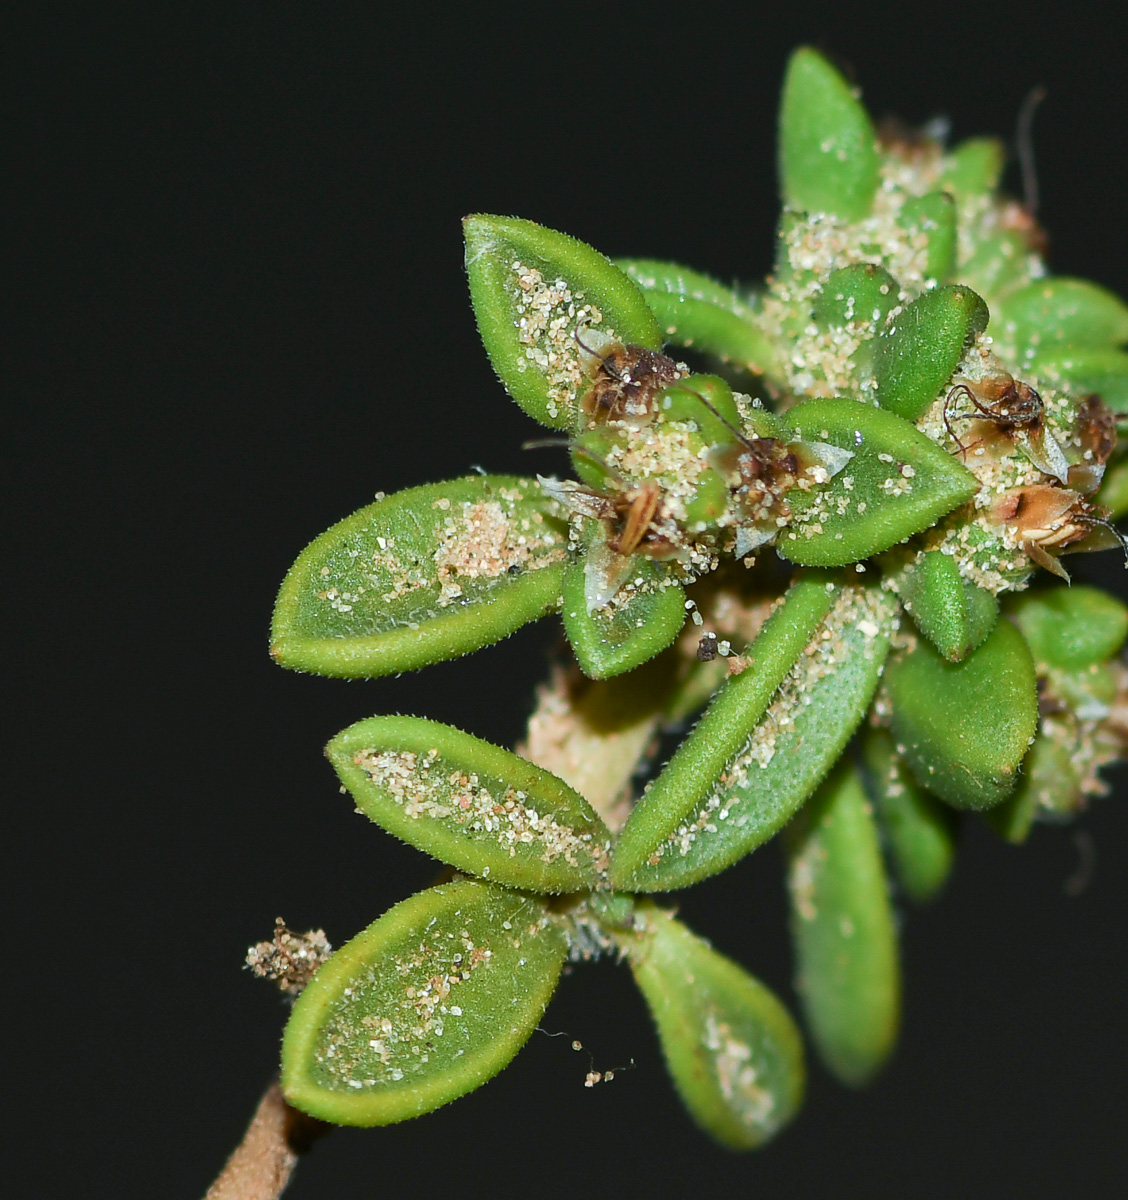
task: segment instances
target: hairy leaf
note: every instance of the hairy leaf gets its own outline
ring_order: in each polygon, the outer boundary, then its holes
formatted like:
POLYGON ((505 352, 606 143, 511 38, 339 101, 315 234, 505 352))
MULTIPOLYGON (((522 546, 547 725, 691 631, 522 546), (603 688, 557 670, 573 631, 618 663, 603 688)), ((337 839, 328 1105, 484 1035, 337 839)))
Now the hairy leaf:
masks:
POLYGON ((925 274, 929 278, 942 283, 951 276, 956 266, 957 252, 957 216, 955 202, 947 192, 932 192, 906 201, 897 219, 911 239, 923 238, 927 244, 925 274))
POLYGON ((414 488, 380 499, 334 526, 305 549, 284 579, 275 607, 270 652, 283 667, 348 678, 372 677, 414 669, 476 650, 559 607, 568 534, 557 503, 544 494, 534 479, 488 474, 414 488))
POLYGON ((1020 765, 1037 728, 1038 715, 1034 664, 1022 634, 1008 621, 999 621, 986 641, 961 663, 948 662, 925 642, 890 661, 885 673, 894 736, 921 784, 957 808, 980 809, 999 803, 1013 790, 1020 765))
POLYGON ((1058 351, 1077 349, 1111 349, 1128 341, 1128 308, 1118 296, 1089 280, 1055 276, 1036 281, 1009 293, 995 304, 992 330, 1000 341, 1012 348, 1017 360, 1023 362, 1055 357, 1058 351))
POLYGON ((904 606, 919 629, 945 658, 953 662, 961 661, 986 639, 995 625, 998 615, 998 602, 994 594, 964 578, 954 557, 937 550, 927 552, 904 570, 897 585, 904 606))
POLYGON ((817 577, 796 582, 746 652, 753 665, 722 685, 703 717, 632 811, 614 851, 611 877, 616 887, 631 890, 647 860, 715 787, 724 767, 742 747, 830 609, 840 589, 828 580, 817 577))
POLYGON ((668 913, 647 904, 636 910, 635 934, 624 941, 633 973, 652 1013, 670 1074, 687 1109, 700 1127, 723 1146, 738 1151, 752 1150, 770 1140, 795 1114, 801 1102, 805 1080, 802 1040, 794 1021, 774 994, 736 963, 718 953, 668 913))
POLYGON ((774 836, 791 818, 829 772, 862 719, 874 693, 888 650, 894 603, 879 588, 845 587, 822 625, 780 687, 766 713, 718 775, 716 783, 668 836, 627 876, 618 860, 618 848, 613 856, 612 878, 618 886, 645 893, 684 887, 720 872, 774 836))
POLYGON ((1108 660, 1118 652, 1128 634, 1128 607, 1111 595, 1096 588, 1078 585, 1067 588, 1045 588, 1020 595, 1009 605, 1009 610, 1026 640, 1036 663, 1065 670, 1081 670, 1108 660))
POLYGON ((485 1083, 507 1065, 534 1030, 559 979, 567 942, 540 899, 481 882, 461 881, 424 891, 397 905, 334 954, 299 997, 286 1028, 282 1052, 282 1087, 288 1101, 301 1111, 338 1124, 362 1126, 386 1125, 429 1112, 485 1083))
POLYGON ((325 752, 362 813, 391 833, 448 864, 491 881, 532 891, 556 893, 595 887, 606 865, 610 834, 586 801, 556 776, 507 751, 444 724, 411 716, 374 717, 350 726, 331 741, 325 752))
POLYGON ((1128 413, 1128 352, 1115 349, 1099 349, 1057 350, 1049 348, 1037 354, 1034 365, 1038 377, 1052 383, 1066 385, 1077 395, 1097 393, 1108 407, 1118 414, 1128 413))
POLYGON ((869 215, 879 180, 879 157, 873 123, 847 81, 817 51, 805 46, 792 54, 785 77, 780 116, 780 172, 784 203, 794 209, 831 214, 847 221, 859 221, 869 215))
POLYGON ((896 935, 876 829, 860 782, 849 764, 843 764, 805 808, 786 838, 789 862, 788 877, 797 965, 797 986, 815 1045, 826 1066, 841 1081, 854 1087, 865 1083, 880 1068, 893 1048, 899 1026, 900 978, 896 935))
POLYGON ((569 429, 578 425, 578 400, 589 390, 596 353, 612 341, 657 350, 662 340, 658 324, 638 286, 599 252, 577 239, 526 220, 479 214, 465 218, 466 262, 472 301, 481 337, 495 371, 515 401, 534 419, 555 429, 569 429))
POLYGON ((787 414, 799 439, 836 445, 854 455, 825 485, 805 493, 794 488, 786 497, 794 515, 790 526, 781 535, 776 546, 783 557, 802 565, 833 567, 855 562, 885 550, 932 525, 941 517, 974 496, 978 485, 970 472, 906 420, 863 403, 843 398, 802 402, 787 414))

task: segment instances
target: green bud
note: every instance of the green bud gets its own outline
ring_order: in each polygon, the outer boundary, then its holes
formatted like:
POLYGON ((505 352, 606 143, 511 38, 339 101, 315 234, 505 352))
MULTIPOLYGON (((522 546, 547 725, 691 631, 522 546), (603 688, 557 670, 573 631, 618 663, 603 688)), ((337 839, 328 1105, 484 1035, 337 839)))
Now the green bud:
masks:
POLYGON ((918 628, 949 661, 960 662, 984 641, 994 627, 998 614, 998 601, 993 594, 962 576, 955 558, 940 551, 929 551, 908 567, 898 581, 898 590, 906 611, 911 615, 918 628))
POLYGON ((386 1125, 428 1113, 485 1083, 506 1066, 535 1029, 556 986, 566 953, 566 939, 539 898, 476 881, 461 881, 422 892, 402 902, 333 954, 298 998, 284 1033, 281 1084, 288 1102, 305 1113, 336 1124, 360 1126, 386 1125))
POLYGON ((819 52, 805 46, 792 54, 785 77, 780 118, 780 172, 784 203, 794 209, 832 214, 847 221, 860 221, 869 215, 878 184, 880 163, 873 123, 848 83, 819 52))
POLYGON ((881 336, 875 349, 874 368, 878 400, 882 407, 910 421, 915 421, 937 399, 958 365, 969 342, 987 327, 989 314, 983 300, 968 287, 951 285, 925 292, 900 313, 889 330, 881 336))

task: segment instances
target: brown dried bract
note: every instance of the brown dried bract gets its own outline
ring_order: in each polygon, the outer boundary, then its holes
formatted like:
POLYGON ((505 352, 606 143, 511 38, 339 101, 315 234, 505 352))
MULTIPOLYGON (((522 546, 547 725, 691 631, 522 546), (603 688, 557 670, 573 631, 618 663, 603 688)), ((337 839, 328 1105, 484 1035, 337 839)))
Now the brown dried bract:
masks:
POLYGON ((597 422, 627 418, 644 418, 651 415, 656 394, 681 378, 683 373, 676 362, 664 354, 638 346, 614 344, 594 356, 598 360, 591 387, 581 402, 583 410, 592 421, 597 422))
POLYGON ((944 401, 943 420, 949 435, 960 449, 964 457, 976 442, 966 447, 952 428, 952 420, 970 420, 990 423, 998 433, 1012 440, 1020 432, 1035 434, 1041 432, 1043 425, 1044 404, 1039 394, 1027 384, 1005 373, 982 380, 978 384, 960 383, 952 387, 944 401), (959 397, 973 405, 970 411, 952 414, 951 409, 959 397))
POLYGON ((996 522, 1013 527, 1023 551, 1039 566, 1068 581, 1068 574, 1049 550, 1058 552, 1087 538, 1098 529, 1109 531, 1114 539, 1109 545, 1125 544, 1108 522, 1108 510, 1092 505, 1078 492, 1048 484, 1039 484, 1010 490, 1003 494, 993 506, 992 517, 996 522))

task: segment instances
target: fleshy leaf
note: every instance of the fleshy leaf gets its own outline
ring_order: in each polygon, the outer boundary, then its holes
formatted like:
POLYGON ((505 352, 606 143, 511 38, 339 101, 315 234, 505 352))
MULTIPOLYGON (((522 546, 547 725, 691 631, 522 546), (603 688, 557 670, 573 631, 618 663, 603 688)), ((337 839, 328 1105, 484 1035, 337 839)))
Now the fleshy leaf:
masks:
POLYGON ((854 1086, 864 1085, 885 1062, 895 1043, 899 1023, 900 981, 897 941, 876 829, 860 782, 849 764, 843 764, 806 807, 786 836, 789 859, 788 881, 792 908, 792 930, 797 962, 797 986, 815 1045, 827 1068, 842 1082, 854 1086))
POLYGON ((1119 651, 1128 633, 1128 608, 1112 595, 1093 587, 1075 585, 1067 589, 1059 587, 1042 589, 1017 596, 1009 610, 1026 640, 1036 663, 1068 671, 1084 669, 1107 661, 1119 651))
POLYGON ((1114 293, 1087 280, 1055 276, 1041 279, 1009 293, 996 303, 993 315, 992 332, 1001 343, 1013 348, 1017 361, 1022 362, 1054 357, 1062 350, 1111 349, 1128 341, 1128 306, 1114 293))
POLYGON ((577 402, 589 388, 596 353, 612 342, 658 350, 662 341, 658 324, 638 286, 599 252, 575 238, 522 219, 478 214, 465 218, 466 261, 472 301, 481 337, 495 371, 515 401, 533 418, 555 429, 571 429, 578 424, 577 402))
POLYGON ((838 269, 830 273, 814 304, 813 318, 820 325, 842 329, 863 324, 880 327, 893 307, 899 303, 900 289, 895 279, 881 266, 871 263, 856 263, 838 269))
POLYGON ((805 1074, 802 1040, 794 1021, 774 994, 736 963, 718 953, 668 913, 647 904, 636 909, 636 933, 623 940, 634 975, 654 1018, 667 1066, 683 1103, 702 1130, 722 1145, 734 1151, 752 1150, 770 1140, 796 1113, 804 1092, 805 1074))
POLYGON ((1097 393, 1108 407, 1118 414, 1128 413, 1128 352, 1114 349, 1082 349, 1074 351, 1052 351, 1047 349, 1039 354, 1035 362, 1035 368, 1039 377, 1054 383, 1069 385, 1076 394, 1097 393))
POLYGON ((1107 470, 1096 498, 1098 504, 1108 509, 1110 519, 1116 521, 1128 514, 1128 461, 1122 461, 1113 465, 1107 470))
POLYGON ((381 499, 338 523, 306 548, 286 576, 275 605, 270 652, 282 666, 345 678, 367 678, 414 669, 476 650, 559 607, 568 536, 559 505, 544 494, 535 480, 508 475, 486 475, 412 488, 381 499))
POLYGON ((876 688, 889 646, 894 602, 878 588, 847 586, 779 689, 770 707, 734 756, 725 765, 711 790, 665 839, 627 876, 613 852, 612 881, 629 891, 654 892, 684 887, 720 872, 774 836, 785 825, 827 775, 865 714, 876 688))
POLYGON ((557 894, 596 886, 606 865, 610 834, 583 797, 554 775, 505 750, 449 726, 410 716, 373 717, 350 726, 331 741, 325 752, 362 813, 394 835, 458 869, 512 887, 557 894))
POLYGON ((955 202, 947 192, 933 192, 909 200, 903 206, 898 218, 899 223, 913 240, 922 236, 927 244, 925 271, 927 277, 942 283, 951 276, 956 264, 957 248, 957 218, 955 202))
POLYGON ((615 263, 640 286, 666 339, 675 346, 695 349, 758 374, 770 369, 775 358, 770 344, 757 325, 754 311, 734 292, 704 275, 673 263, 649 259, 615 259, 615 263))
POLYGON ((921 784, 956 808, 984 809, 1002 801, 1014 788, 1020 766, 1037 728, 1038 716, 1034 665, 1023 637, 1009 621, 999 621, 986 641, 961 663, 949 663, 925 642, 889 662, 885 673, 894 737, 921 784))
POLYGON ((1004 145, 998 139, 978 137, 965 140, 955 147, 947 157, 944 173, 941 181, 944 187, 963 199, 968 199, 992 192, 997 188, 1002 173, 1005 157, 1004 145))
POLYGON ((877 400, 882 407, 910 421, 915 421, 936 400, 958 365, 970 340, 987 327, 989 315, 983 300, 967 286, 949 285, 924 292, 898 315, 890 329, 880 337, 875 349, 874 366, 877 400))
POLYGON ((611 877, 615 887, 633 890, 637 874, 654 851, 671 836, 714 787, 727 762, 737 754, 768 707, 780 684, 786 679, 833 604, 840 588, 818 576, 797 582, 787 594, 782 605, 769 618, 746 653, 754 665, 728 680, 718 691, 707 711, 633 810, 614 849, 611 877))
POLYGON ((1041 274, 1041 259, 1031 245, 1028 233, 1021 229, 1008 227, 1002 223, 996 223, 992 232, 980 234, 974 242, 970 255, 958 264, 958 274, 960 281, 982 296, 989 306, 997 303, 1009 292, 1028 284, 1034 276, 1041 274))
POLYGON ((793 489, 786 498, 793 511, 792 523, 780 536, 776 547, 783 557, 804 565, 831 567, 852 563, 880 552, 933 525, 939 518, 973 497, 978 487, 972 474, 951 456, 905 420, 880 409, 848 399, 819 399, 801 403, 786 414, 800 440, 836 445, 854 456, 829 482, 806 493, 793 489))
POLYGON ((925 553, 905 570, 898 582, 898 590, 905 608, 920 630, 947 660, 954 662, 961 661, 986 639, 998 618, 998 602, 994 594, 964 578, 954 557, 935 550, 925 553))
POLYGON ((884 729, 872 728, 866 731, 863 746, 866 790, 874 804, 883 840, 896 877, 905 893, 914 901, 923 902, 933 898, 947 880, 954 862, 956 843, 955 817, 951 809, 921 790, 897 754, 892 739, 884 729))
POLYGON ((784 203, 794 209, 831 214, 847 221, 859 221, 869 215, 878 184, 880 163, 873 123, 847 81, 816 51, 806 46, 792 53, 783 87, 780 123, 780 173, 784 203))
POLYGON ((982 816, 1008 843, 1021 844, 1027 839, 1039 809, 1051 812, 1059 803, 1067 810, 1081 798, 1081 777, 1068 748, 1055 739, 1038 736, 1024 763, 1021 781, 1015 791, 1002 803, 986 811, 982 816))
POLYGON ((506 1066, 535 1029, 557 983, 566 953, 566 940, 541 899, 477 881, 461 881, 424 891, 397 905, 335 953, 298 998, 285 1031, 282 1052, 282 1087, 288 1101, 303 1112, 337 1124, 360 1126, 384 1125, 425 1114, 482 1085, 506 1066))
POLYGON ((666 648, 674 639, 686 620, 685 592, 668 567, 640 555, 630 560, 622 572, 623 580, 612 600, 589 609, 591 563, 585 560, 594 554, 611 554, 602 546, 603 530, 593 522, 586 559, 571 565, 565 575, 563 616, 565 632, 582 671, 593 679, 605 679, 635 668, 666 648))

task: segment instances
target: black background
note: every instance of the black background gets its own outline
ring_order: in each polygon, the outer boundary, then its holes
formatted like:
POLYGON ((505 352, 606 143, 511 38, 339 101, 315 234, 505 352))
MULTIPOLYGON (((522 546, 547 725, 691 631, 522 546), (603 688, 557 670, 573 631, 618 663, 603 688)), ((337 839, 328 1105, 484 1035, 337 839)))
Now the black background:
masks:
MULTIPOLYGON (((611 252, 671 257, 730 280, 767 269, 775 210, 774 105, 788 49, 815 41, 856 72, 872 111, 920 122, 946 112, 957 136, 1010 131, 1027 90, 1048 87, 1035 138, 1053 266, 1128 291, 1124 225, 1126 96, 1123 41, 1109 32, 1114 6, 910 5, 775 6, 488 6, 285 4, 66 6, 44 3, 10 41, 11 178, 19 197, 9 331, 18 335, 10 446, 9 651, 14 736, 5 995, 26 1005, 8 1024, 9 1129, 34 1166, 37 1195, 198 1197, 230 1151, 274 1066, 284 1006, 239 966, 279 913, 296 928, 323 925, 336 945, 433 876, 434 865, 351 813, 318 749, 339 728, 375 711, 424 713, 508 745, 519 736, 553 623, 526 629, 500 647, 402 679, 352 684, 280 672, 265 655, 272 592, 302 544, 373 495, 468 470, 551 469, 551 454, 519 450, 535 429, 501 393, 477 341, 462 275, 459 217, 476 210, 527 215, 611 252)), ((1094 878, 1077 897, 1064 891, 1082 859, 1074 830, 1038 829, 1022 851, 1003 846, 973 822, 949 891, 931 908, 904 914, 905 1031, 894 1061, 869 1091, 848 1093, 813 1065, 808 1104, 794 1127, 763 1153, 735 1158, 715 1149, 680 1113, 626 970, 604 962, 566 978, 540 1033, 496 1082, 432 1116, 381 1131, 334 1131, 301 1165, 292 1197, 682 1195, 704 1188, 781 1198, 1104 1195, 1123 1172, 1128 824, 1121 798, 1102 802, 1077 826, 1097 849, 1094 878), (636 1063, 610 1085, 586 1090, 584 1041, 598 1070, 636 1063)), ((790 998, 779 857, 773 846, 683 897, 684 916, 790 998)), ((1086 564, 1123 590, 1118 562, 1086 564)))

